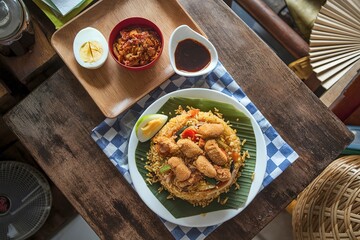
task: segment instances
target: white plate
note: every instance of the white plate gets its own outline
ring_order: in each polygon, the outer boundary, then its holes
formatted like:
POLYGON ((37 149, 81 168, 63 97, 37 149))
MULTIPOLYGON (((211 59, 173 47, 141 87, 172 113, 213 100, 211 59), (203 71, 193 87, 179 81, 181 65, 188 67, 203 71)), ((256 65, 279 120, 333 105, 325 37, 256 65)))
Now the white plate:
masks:
POLYGON ((180 218, 175 218, 162 204, 153 194, 149 189, 146 183, 138 171, 135 160, 135 152, 138 142, 134 128, 131 134, 129 142, 128 158, 129 168, 132 180, 136 190, 139 195, 148 207, 162 218, 168 221, 179 225, 193 227, 203 227, 215 225, 225 222, 238 214, 252 201, 260 189, 264 178, 266 167, 266 147, 264 137, 259 126, 256 121, 244 106, 235 99, 218 91, 207 89, 194 88, 190 89, 179 90, 168 94, 162 97, 149 106, 141 115, 156 113, 167 101, 171 97, 177 97, 200 98, 223 102, 233 105, 251 119, 251 122, 254 130, 256 141, 256 157, 255 176, 251 186, 249 194, 244 206, 238 209, 233 209, 221 210, 200 215, 180 218))

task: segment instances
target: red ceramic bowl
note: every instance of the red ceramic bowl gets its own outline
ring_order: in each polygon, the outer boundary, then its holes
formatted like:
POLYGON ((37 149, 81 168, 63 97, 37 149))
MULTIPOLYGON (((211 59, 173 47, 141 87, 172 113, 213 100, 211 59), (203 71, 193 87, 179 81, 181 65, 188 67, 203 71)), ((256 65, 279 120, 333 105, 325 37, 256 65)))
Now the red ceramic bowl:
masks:
POLYGON ((155 63, 160 57, 163 50, 164 44, 163 36, 161 31, 158 26, 154 24, 154 23, 147 19, 139 17, 132 17, 123 20, 116 25, 112 30, 110 34, 108 43, 109 45, 109 50, 114 60, 121 66, 127 69, 132 70, 144 70, 149 68, 153 66, 155 63), (141 66, 133 67, 124 65, 124 64, 119 61, 114 53, 113 46, 114 41, 119 37, 120 30, 125 29, 123 28, 128 28, 130 27, 139 27, 150 28, 156 32, 160 38, 161 42, 161 50, 159 55, 151 62, 145 65, 141 66))

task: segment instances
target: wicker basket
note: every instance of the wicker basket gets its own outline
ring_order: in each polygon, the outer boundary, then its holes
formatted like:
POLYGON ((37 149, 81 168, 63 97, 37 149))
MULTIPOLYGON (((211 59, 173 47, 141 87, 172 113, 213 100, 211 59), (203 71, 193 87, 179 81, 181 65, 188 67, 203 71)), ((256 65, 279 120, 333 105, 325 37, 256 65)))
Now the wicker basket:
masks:
POLYGON ((308 239, 360 239, 360 156, 348 156, 337 159, 333 162, 299 195, 297 203, 293 213, 292 221, 294 234, 294 238, 303 240, 308 239))

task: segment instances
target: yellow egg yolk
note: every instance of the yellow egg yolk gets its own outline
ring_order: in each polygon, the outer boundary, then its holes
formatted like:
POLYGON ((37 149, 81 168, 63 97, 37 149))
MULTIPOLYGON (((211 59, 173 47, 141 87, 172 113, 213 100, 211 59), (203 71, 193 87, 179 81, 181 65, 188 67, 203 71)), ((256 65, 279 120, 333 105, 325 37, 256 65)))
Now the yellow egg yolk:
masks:
POLYGON ((101 58, 103 51, 103 49, 100 43, 96 41, 86 41, 80 48, 80 58, 85 62, 92 63, 97 61, 101 58))
POLYGON ((143 127, 141 129, 144 136, 150 136, 153 132, 157 130, 159 126, 160 126, 164 123, 160 120, 162 119, 154 119, 150 121, 143 127))

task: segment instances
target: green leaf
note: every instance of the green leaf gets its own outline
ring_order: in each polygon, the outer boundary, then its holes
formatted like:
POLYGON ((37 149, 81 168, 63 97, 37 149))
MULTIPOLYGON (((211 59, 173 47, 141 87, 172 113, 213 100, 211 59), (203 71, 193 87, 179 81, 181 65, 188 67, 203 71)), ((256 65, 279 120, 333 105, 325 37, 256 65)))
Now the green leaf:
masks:
MULTIPOLYGON (((204 99, 173 97, 168 100, 157 113, 168 115, 170 119, 175 115, 175 111, 180 104, 185 110, 187 106, 198 108, 202 111, 214 111, 214 108, 218 109, 221 114, 222 112, 224 120, 229 122, 233 129, 235 129, 240 140, 246 139, 246 142, 242 150, 248 150, 250 157, 245 161, 245 166, 241 171, 241 175, 236 182, 240 185, 240 190, 234 190, 234 186, 232 186, 229 192, 220 195, 220 199, 222 200, 228 197, 226 204, 222 205, 215 199, 212 203, 205 207, 195 207, 191 204, 179 198, 174 199, 167 199, 169 193, 165 190, 159 193, 158 190, 161 186, 161 183, 148 184, 149 189, 164 206, 175 218, 187 217, 214 211, 226 209, 237 209, 243 206, 248 196, 252 182, 252 179, 255 168, 256 160, 256 142, 251 120, 243 113, 231 105, 230 104, 204 99)), ((141 143, 139 142, 135 153, 136 163, 138 169, 142 177, 146 180, 148 171, 145 169, 146 157, 150 147, 150 142, 141 143)))

